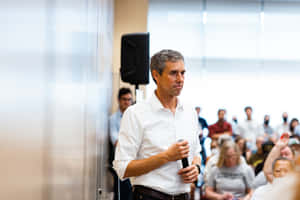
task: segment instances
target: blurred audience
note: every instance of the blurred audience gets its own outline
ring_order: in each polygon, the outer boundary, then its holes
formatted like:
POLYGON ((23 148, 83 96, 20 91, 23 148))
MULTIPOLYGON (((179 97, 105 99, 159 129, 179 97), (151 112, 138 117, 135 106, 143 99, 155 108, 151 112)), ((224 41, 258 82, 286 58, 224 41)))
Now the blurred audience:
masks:
MULTIPOLYGON (((289 123, 287 111, 282 114, 282 118, 283 122, 274 129, 270 125, 270 115, 265 115, 263 124, 262 125, 253 120, 252 115, 252 108, 248 106, 244 109, 246 116, 246 120, 239 123, 235 115, 232 119, 231 124, 226 121, 226 109, 218 109, 218 118, 217 123, 207 126, 206 120, 200 117, 200 107, 195 108, 199 117, 199 123, 205 130, 209 131, 208 135, 212 140, 209 139, 205 142, 210 142, 210 156, 206 158, 206 154, 202 154, 204 168, 203 177, 204 185, 201 184, 200 191, 205 190, 204 195, 201 191, 201 199, 222 200, 246 200, 251 199, 255 200, 266 199, 273 199, 275 194, 274 190, 281 184, 286 184, 291 186, 288 190, 295 187, 283 181, 288 173, 294 169, 293 164, 296 158, 299 156, 299 165, 298 170, 300 170, 300 126, 297 118, 293 118, 289 123)), ((295 183, 297 180, 293 178, 294 184, 300 185, 300 183, 295 183)), ((202 140, 202 146, 205 153, 205 146, 202 140)), ((295 200, 291 195, 288 199, 295 200)), ((297 176, 300 178, 300 172, 297 176)))

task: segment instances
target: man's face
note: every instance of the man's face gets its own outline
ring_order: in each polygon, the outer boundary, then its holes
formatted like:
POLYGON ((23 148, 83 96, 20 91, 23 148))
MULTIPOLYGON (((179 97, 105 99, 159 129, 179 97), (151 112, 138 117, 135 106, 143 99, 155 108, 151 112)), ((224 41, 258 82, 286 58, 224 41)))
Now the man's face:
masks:
POLYGON ((198 115, 200 114, 200 108, 196 107, 198 108, 195 109, 198 115))
POLYGON ((288 115, 285 111, 282 116, 284 118, 288 118, 288 115))
POLYGON ((257 149, 262 149, 262 145, 264 141, 264 138, 262 137, 257 137, 256 141, 256 145, 257 149))
POLYGON ((157 83, 157 88, 164 94, 172 97, 179 96, 184 84, 184 78, 185 70, 184 63, 182 60, 175 62, 167 62, 165 63, 165 67, 161 75, 156 71, 153 71, 153 75, 157 83))
POLYGON ((246 109, 246 112, 245 110, 247 117, 251 117, 252 113, 252 110, 250 109, 246 109))
POLYGON ((293 153, 290 148, 290 147, 287 146, 280 151, 280 155, 285 158, 292 160, 294 159, 293 153))
POLYGON ((129 92, 128 94, 125 94, 120 97, 119 102, 119 107, 122 113, 123 112, 132 104, 132 96, 129 92))
POLYGON ((264 118, 264 121, 269 121, 270 119, 270 118, 267 114, 264 118))
POLYGON ((221 110, 218 114, 219 121, 220 120, 224 120, 225 118, 225 111, 221 110))
POLYGON ((277 161, 276 162, 274 168, 273 174, 275 178, 278 178, 283 177, 288 173, 291 171, 292 171, 292 166, 290 161, 286 160, 279 160, 277 161))

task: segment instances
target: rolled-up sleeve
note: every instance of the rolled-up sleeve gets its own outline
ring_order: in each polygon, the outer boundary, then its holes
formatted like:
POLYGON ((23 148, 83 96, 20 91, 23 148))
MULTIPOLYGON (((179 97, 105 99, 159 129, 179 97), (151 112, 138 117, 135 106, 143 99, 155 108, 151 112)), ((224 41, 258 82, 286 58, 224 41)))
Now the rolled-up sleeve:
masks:
POLYGON ((123 180, 128 165, 132 160, 136 160, 137 158, 137 154, 140 147, 143 132, 140 124, 137 115, 132 108, 133 106, 127 109, 124 114, 122 118, 121 123, 119 135, 118 142, 115 153, 115 159, 113 162, 113 167, 117 173, 120 179, 123 180))

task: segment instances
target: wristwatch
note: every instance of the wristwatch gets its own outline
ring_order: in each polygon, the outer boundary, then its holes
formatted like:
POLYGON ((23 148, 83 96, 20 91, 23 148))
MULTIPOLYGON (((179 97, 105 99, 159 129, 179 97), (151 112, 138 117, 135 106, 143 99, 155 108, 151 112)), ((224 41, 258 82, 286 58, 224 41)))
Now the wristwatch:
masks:
POLYGON ((198 170, 198 174, 202 173, 201 172, 201 168, 199 164, 195 164, 198 170))

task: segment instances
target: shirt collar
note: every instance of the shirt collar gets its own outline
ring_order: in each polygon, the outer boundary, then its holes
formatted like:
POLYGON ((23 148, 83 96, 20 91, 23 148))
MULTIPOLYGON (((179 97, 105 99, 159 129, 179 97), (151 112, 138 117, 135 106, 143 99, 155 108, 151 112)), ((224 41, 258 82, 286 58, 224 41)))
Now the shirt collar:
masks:
MULTIPOLYGON (((164 107, 158 98, 155 93, 155 90, 152 94, 152 96, 150 98, 150 103, 155 110, 162 110, 166 109, 164 107)), ((177 103, 176 110, 183 110, 183 105, 181 100, 179 100, 181 99, 177 97, 177 103)))

